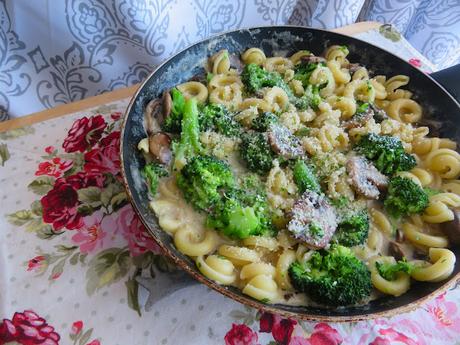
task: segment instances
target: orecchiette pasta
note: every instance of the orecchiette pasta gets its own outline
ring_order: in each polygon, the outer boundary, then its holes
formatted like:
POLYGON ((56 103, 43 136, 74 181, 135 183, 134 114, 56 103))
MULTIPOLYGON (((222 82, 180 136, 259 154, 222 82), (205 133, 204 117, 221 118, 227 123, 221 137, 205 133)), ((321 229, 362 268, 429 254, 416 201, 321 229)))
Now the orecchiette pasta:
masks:
POLYGON ((443 248, 430 248, 429 253, 430 263, 426 262, 416 262, 416 268, 412 271, 411 276, 414 279, 420 281, 425 281, 434 282, 441 281, 445 279, 450 276, 454 268, 456 260, 455 254, 451 251, 447 249, 443 248))
MULTIPOLYGON (((380 297, 370 291, 396 296, 406 293, 411 287, 411 280, 435 282, 450 278, 455 264, 455 254, 447 248, 455 244, 450 232, 445 233, 443 227, 456 225, 460 201, 460 158, 455 140, 433 137, 428 127, 418 125, 428 110, 418 103, 421 98, 406 75, 374 75, 375 66, 363 66, 348 60, 348 47, 336 45, 327 49, 323 57, 318 57, 306 50, 294 52, 291 56, 267 56, 260 48, 252 47, 240 54, 243 69, 225 48, 205 60, 206 78, 181 83, 159 99, 149 100, 145 109, 147 136, 138 142, 139 154, 146 159, 143 169, 150 205, 162 230, 171 236, 175 248, 192 259, 203 276, 219 284, 234 286, 250 297, 265 303, 281 303, 307 305, 320 302, 310 288, 320 286, 319 280, 347 260, 361 267, 352 279, 363 280, 370 290, 357 304, 380 297), (172 155, 171 163, 156 154, 155 139, 165 139, 158 145, 172 155), (153 107, 160 104, 162 116, 151 116, 153 107), (331 254, 345 256, 336 262, 326 257, 331 254)), ((333 284, 324 285, 332 293, 345 274, 337 268, 333 284)))
POLYGON ((383 257, 376 256, 369 261, 369 266, 371 273, 371 277, 373 285, 380 291, 386 294, 395 296, 399 296, 403 294, 409 290, 410 286, 410 277, 408 273, 402 272, 397 272, 395 280, 390 281, 381 276, 378 270, 376 265, 377 263, 386 264, 395 264, 396 260, 392 257, 386 256, 381 256, 383 257))

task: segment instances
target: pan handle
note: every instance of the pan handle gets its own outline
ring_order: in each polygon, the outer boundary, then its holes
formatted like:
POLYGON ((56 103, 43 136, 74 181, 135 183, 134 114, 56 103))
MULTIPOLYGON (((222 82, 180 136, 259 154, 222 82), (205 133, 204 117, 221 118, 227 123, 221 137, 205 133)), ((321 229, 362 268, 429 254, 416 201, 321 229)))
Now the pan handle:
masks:
POLYGON ((429 75, 432 77, 444 87, 459 103, 460 101, 460 63, 451 67, 435 72, 429 75))

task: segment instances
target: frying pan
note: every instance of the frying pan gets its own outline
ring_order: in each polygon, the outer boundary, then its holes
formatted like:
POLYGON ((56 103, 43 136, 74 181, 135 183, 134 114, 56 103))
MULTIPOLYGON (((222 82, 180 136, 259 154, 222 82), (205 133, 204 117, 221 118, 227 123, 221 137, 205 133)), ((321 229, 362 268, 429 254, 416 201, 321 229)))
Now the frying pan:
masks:
MULTIPOLYGON (((146 136, 144 125, 144 108, 151 99, 159 97, 163 91, 188 80, 198 74, 203 74, 203 67, 207 58, 221 49, 226 49, 232 54, 238 54, 250 47, 259 47, 269 56, 287 56, 299 50, 309 50, 318 56, 330 45, 346 45, 350 50, 349 61, 362 63, 374 74, 383 74, 389 76, 403 74, 410 77, 410 83, 406 88, 414 93, 414 99, 421 104, 424 110, 424 122, 430 124, 435 135, 451 138, 460 143, 460 133, 457 125, 460 119, 460 105, 439 83, 398 57, 382 49, 360 40, 333 32, 303 27, 283 26, 271 26, 239 30, 225 33, 197 43, 175 55, 156 68, 139 88, 128 106, 121 133, 121 168, 127 192, 134 208, 151 235, 178 266, 202 283, 234 300, 259 309, 301 319, 333 322, 342 321, 355 321, 395 315, 415 308, 428 299, 448 289, 460 276, 460 260, 457 260, 453 274, 448 280, 436 283, 414 283, 408 292, 399 297, 386 296, 373 301, 366 305, 331 308, 308 306, 292 306, 280 304, 268 305, 245 295, 237 288, 219 285, 201 274, 196 267, 194 261, 176 249, 171 236, 161 230, 154 212, 149 208, 148 190, 140 173, 145 161, 137 149, 138 142, 146 136)), ((458 65, 456 71, 444 73, 443 78, 453 94, 460 94, 456 81, 460 76, 458 65)), ((460 259, 460 247, 451 248, 456 256, 460 259)))

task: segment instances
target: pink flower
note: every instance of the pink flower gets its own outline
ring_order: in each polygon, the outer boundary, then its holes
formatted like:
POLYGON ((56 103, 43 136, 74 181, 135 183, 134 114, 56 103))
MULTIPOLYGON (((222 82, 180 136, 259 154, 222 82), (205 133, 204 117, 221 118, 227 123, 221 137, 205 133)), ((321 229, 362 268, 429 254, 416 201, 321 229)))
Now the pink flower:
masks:
POLYGON ((287 345, 290 342, 292 334, 294 330, 294 328, 297 323, 298 322, 293 319, 281 319, 281 321, 279 322, 275 322, 273 326, 272 333, 274 339, 279 343, 283 345, 287 345))
POLYGON ((343 340, 337 330, 325 323, 320 323, 314 326, 314 330, 312 334, 309 339, 311 345, 337 345, 342 344, 343 340))
POLYGON ((83 327, 83 322, 81 321, 77 321, 72 324, 71 333, 71 334, 76 335, 80 333, 83 327))
POLYGON ((380 329, 379 332, 380 336, 376 337, 369 345, 391 345, 398 341, 398 344, 415 345, 419 345, 419 343, 415 341, 411 338, 399 332, 392 328, 386 329, 380 329))
POLYGON ((40 255, 33 258, 28 261, 28 266, 27 271, 33 271, 37 273, 41 273, 45 271, 48 264, 47 259, 44 255, 40 255))
POLYGON ((91 341, 92 342, 85 344, 88 345, 100 345, 100 341, 98 340, 95 340, 91 341))
POLYGON ((85 162, 84 169, 86 172, 99 173, 110 173, 114 175, 118 174, 120 169, 120 159, 119 155, 120 145, 120 131, 115 131, 110 134, 101 140, 99 147, 91 150, 84 155, 85 162))
POLYGON ((293 337, 292 337, 289 343, 289 345, 312 345, 308 339, 299 336, 295 336, 293 337))
POLYGON ((44 175, 51 176, 58 178, 60 177, 73 166, 73 161, 69 160, 61 160, 58 156, 49 161, 39 163, 38 169, 35 173, 36 176, 44 175))
POLYGON ((40 200, 43 208, 43 220, 45 223, 49 223, 53 225, 54 230, 59 230, 65 227, 68 229, 77 229, 83 226, 82 216, 77 212, 78 202, 78 196, 76 190, 63 178, 59 178, 55 183, 52 189, 40 200))
POLYGON ((123 235, 128 242, 129 249, 132 256, 138 256, 148 251, 152 251, 156 253, 161 253, 161 249, 148 233, 146 229, 138 217, 134 212, 131 206, 127 205, 118 212, 118 217, 117 221, 118 227, 122 229, 123 235))
POLYGON ((72 236, 72 241, 80 246, 80 251, 83 253, 89 253, 93 251, 96 247, 102 247, 104 238, 107 234, 102 228, 101 220, 94 217, 84 217, 84 224, 81 228, 77 229, 77 233, 72 236))
POLYGON ((51 155, 55 150, 55 147, 53 146, 48 146, 45 148, 45 152, 51 155))
POLYGON ((408 62, 412 65, 418 68, 420 68, 422 66, 422 62, 417 58, 410 58, 408 62))
POLYGON ((259 328, 260 326, 259 331, 263 333, 270 333, 272 330, 275 319, 274 315, 272 313, 264 312, 263 312, 260 319, 259 328))
POLYGON ((55 274, 51 275, 50 279, 53 280, 57 280, 62 274, 62 272, 56 272, 58 273, 53 273, 55 274))
POLYGON ((121 112, 115 112, 111 114, 110 117, 115 121, 119 120, 121 118, 122 114, 121 112))
POLYGON ((247 326, 243 324, 232 324, 232 328, 228 331, 224 338, 226 345, 256 345, 258 338, 257 333, 253 331, 247 326))
POLYGON ((82 152, 91 147, 100 139, 105 128, 107 124, 104 119, 102 115, 98 115, 88 118, 84 117, 74 122, 70 130, 69 130, 67 138, 64 141, 62 146, 67 153, 75 152, 77 151, 82 152))
POLYGON ((17 343, 24 345, 58 345, 60 338, 59 334, 55 332, 53 327, 47 324, 46 320, 42 318, 32 311, 27 310, 22 313, 16 312, 11 320, 5 319, 0 324, 0 344, 17 343))
POLYGON ((71 175, 66 178, 66 182, 72 185, 73 188, 77 189, 86 188, 91 186, 95 186, 101 188, 103 187, 105 178, 103 174, 99 173, 78 172, 77 174, 71 175))

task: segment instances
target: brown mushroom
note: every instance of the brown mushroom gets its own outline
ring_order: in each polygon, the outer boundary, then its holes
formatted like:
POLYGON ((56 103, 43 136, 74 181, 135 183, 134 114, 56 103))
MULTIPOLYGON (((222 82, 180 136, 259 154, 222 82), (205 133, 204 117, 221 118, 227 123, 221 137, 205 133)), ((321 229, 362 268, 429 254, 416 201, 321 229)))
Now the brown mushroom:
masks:
POLYGON ((388 181, 387 177, 379 172, 376 168, 363 157, 355 156, 347 160, 346 168, 349 175, 351 183, 355 190, 355 191, 369 199, 378 199, 381 190, 386 188, 388 181))
POLYGON ((400 245, 398 243, 391 241, 390 240, 388 250, 390 255, 394 257, 397 261, 401 260, 406 256, 400 245))
POLYGON ((300 58, 301 62, 309 64, 310 63, 324 63, 327 61, 324 57, 318 56, 312 55, 314 54, 311 54, 303 56, 300 58))
POLYGON ((168 117, 170 116, 172 109, 173 105, 171 96, 169 90, 165 91, 164 90, 162 97, 162 111, 163 117, 161 120, 163 121, 168 117))
POLYGON ((397 229, 396 232, 396 237, 395 235, 396 242, 401 243, 405 242, 404 241, 404 234, 402 230, 401 229, 397 229))
POLYGON ((161 115, 161 109, 162 103, 160 99, 153 99, 146 105, 144 113, 146 124, 146 129, 148 136, 150 136, 157 131, 157 128, 155 128, 155 124, 154 119, 157 118, 158 120, 161 115))
POLYGON ((460 245, 460 210, 453 210, 454 215, 454 219, 452 221, 446 222, 442 224, 441 228, 445 235, 448 237, 449 243, 458 245, 459 243, 460 245))
POLYGON ((171 160, 172 156, 172 152, 170 148, 171 139, 165 132, 159 132, 149 136, 148 140, 149 142, 149 152, 160 162, 164 164, 168 164, 171 160))

